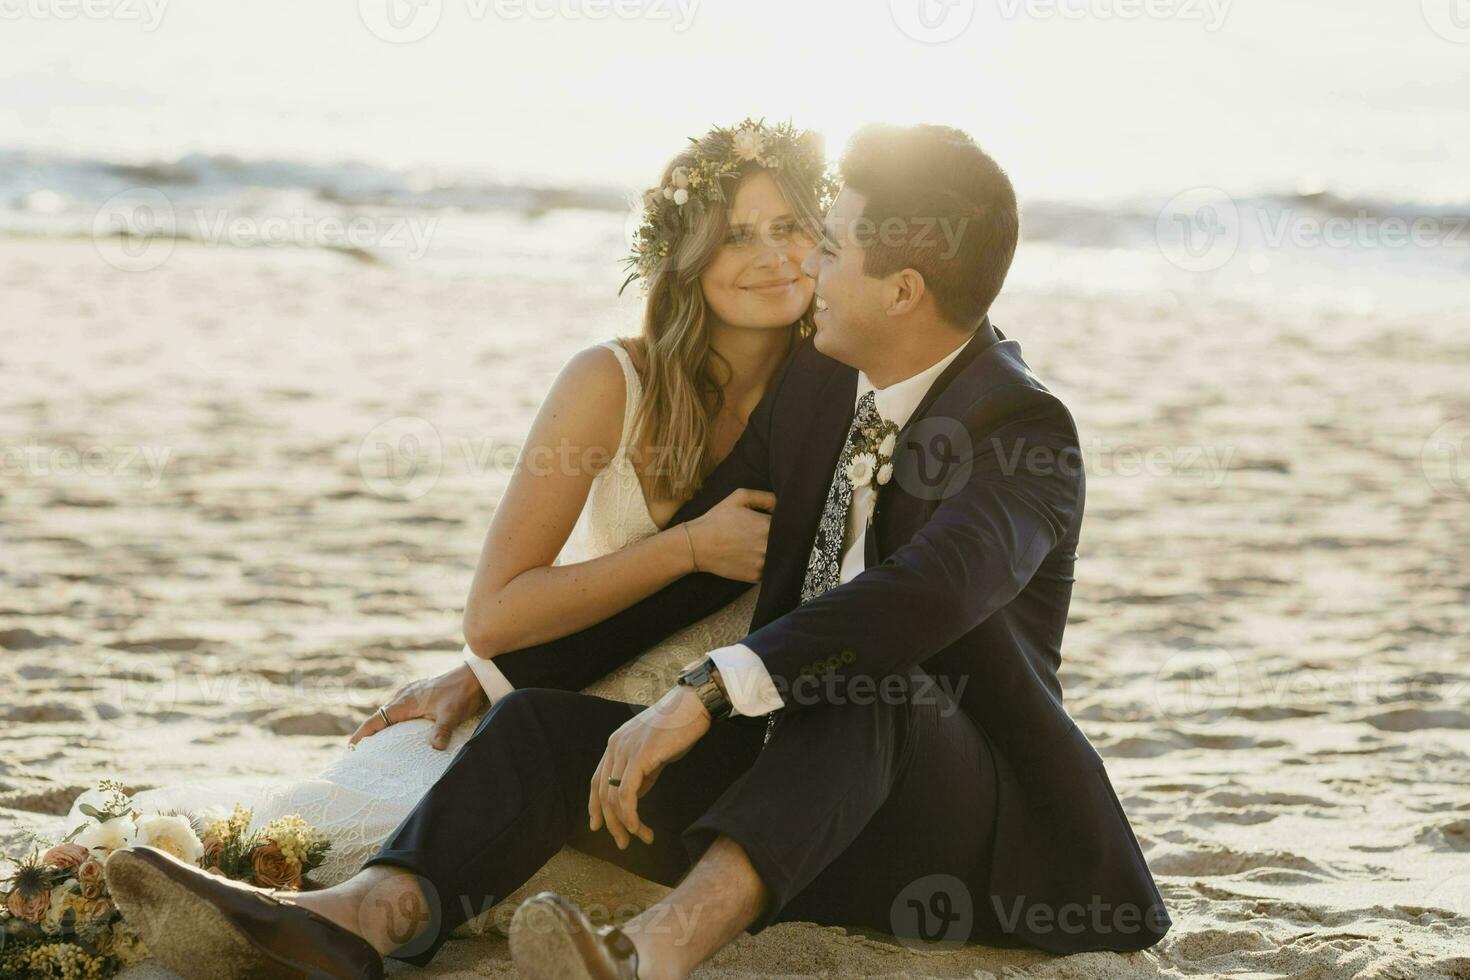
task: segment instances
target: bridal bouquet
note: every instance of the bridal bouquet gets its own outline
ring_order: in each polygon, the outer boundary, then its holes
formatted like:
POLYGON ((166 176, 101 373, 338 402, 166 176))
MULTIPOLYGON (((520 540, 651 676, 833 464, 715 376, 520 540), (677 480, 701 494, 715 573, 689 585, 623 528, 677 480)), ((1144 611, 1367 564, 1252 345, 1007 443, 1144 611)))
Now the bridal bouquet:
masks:
POLYGON ((298 816, 281 817, 250 833, 251 812, 236 804, 231 815, 211 821, 176 813, 145 814, 135 809, 120 783, 105 779, 99 787, 106 796, 101 808, 84 803, 79 809, 90 819, 50 847, 42 840, 27 857, 7 859, 16 866, 13 874, 0 879, 0 979, 49 978, 60 980, 101 980, 146 957, 147 951, 109 898, 102 865, 111 851, 131 845, 149 845, 217 874, 265 888, 293 890, 301 888, 304 876, 321 864, 331 844, 298 816))

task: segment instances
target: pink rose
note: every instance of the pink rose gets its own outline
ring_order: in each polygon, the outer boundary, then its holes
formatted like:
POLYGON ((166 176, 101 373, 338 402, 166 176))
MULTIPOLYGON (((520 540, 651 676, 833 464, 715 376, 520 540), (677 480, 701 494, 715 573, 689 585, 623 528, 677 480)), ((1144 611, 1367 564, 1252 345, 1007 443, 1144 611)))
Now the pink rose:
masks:
POLYGON ((61 869, 72 869, 81 865, 89 856, 88 849, 76 843, 65 843, 51 847, 45 852, 42 858, 43 863, 48 866, 61 869))
POLYGON ((251 851, 251 858, 254 882, 259 887, 294 890, 299 888, 301 883, 301 871, 299 866, 287 859, 276 844, 269 841, 251 851))
POLYGON ((77 868, 76 876, 84 899, 96 899, 103 895, 105 888, 103 863, 95 858, 90 857, 77 868))
POLYGON ((113 904, 107 897, 93 899, 87 902, 84 908, 86 916, 91 920, 104 921, 111 916, 114 910, 113 904))
POLYGON ((223 848, 223 842, 218 836, 206 836, 202 842, 204 849, 200 859, 201 868, 209 869, 218 868, 223 848))
POLYGON ((24 898, 18 889, 8 895, 7 907, 11 914, 21 919, 35 923, 41 922, 50 908, 50 890, 39 891, 28 899, 24 898))

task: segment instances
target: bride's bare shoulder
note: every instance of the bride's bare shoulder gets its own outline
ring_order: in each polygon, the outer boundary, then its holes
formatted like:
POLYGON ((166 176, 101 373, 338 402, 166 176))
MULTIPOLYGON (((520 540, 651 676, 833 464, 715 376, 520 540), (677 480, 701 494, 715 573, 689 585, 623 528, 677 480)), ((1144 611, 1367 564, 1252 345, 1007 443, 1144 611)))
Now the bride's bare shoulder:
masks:
POLYGON ((585 348, 572 355, 563 366, 557 379, 589 384, 597 388, 611 387, 613 382, 621 383, 623 371, 616 355, 603 344, 597 344, 585 348))
POLYGON ((626 391, 626 385, 622 366, 614 352, 604 345, 599 344, 579 350, 562 367, 538 413, 538 421, 555 425, 559 432, 571 428, 582 438, 595 435, 615 446, 621 429, 626 391))

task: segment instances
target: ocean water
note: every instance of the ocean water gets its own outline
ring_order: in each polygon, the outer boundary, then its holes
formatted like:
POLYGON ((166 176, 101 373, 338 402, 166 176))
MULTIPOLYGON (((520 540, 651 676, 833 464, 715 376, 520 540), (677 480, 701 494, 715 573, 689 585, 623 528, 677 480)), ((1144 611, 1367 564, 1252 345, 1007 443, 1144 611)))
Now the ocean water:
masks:
MULTIPOLYGON (((617 290, 636 212, 615 187, 540 187, 394 171, 356 163, 337 166, 193 155, 141 164, 13 150, 0 153, 0 233, 94 238, 105 258, 145 271, 161 240, 186 240, 216 247, 343 251, 364 260, 445 276, 513 275, 536 279, 605 281, 609 296, 617 290)), ((1171 295, 1194 303, 1214 301, 1281 303, 1360 314, 1460 313, 1470 290, 1470 207, 1293 192, 1236 198, 1217 188, 1200 188, 1169 198, 1134 196, 1103 202, 1023 200, 1023 242, 1007 288, 1035 292, 1171 295)))
POLYGON ((1470 15, 1465 0, 1151 0, 892 0, 866 5, 766 0, 631 0, 616 7, 593 0, 370 0, 332 5, 101 0, 85 18, 62 0, 28 0, 5 8, 0 44, 0 232, 91 236, 122 241, 124 262, 156 235, 230 247, 330 248, 433 272, 607 277, 615 290, 628 230, 627 204, 690 134, 749 115, 791 120, 823 132, 832 158, 866 120, 946 122, 967 129, 1009 169, 1023 200, 1025 237, 1011 289, 1164 292, 1198 299, 1279 302, 1355 311, 1455 312, 1470 291, 1470 15))

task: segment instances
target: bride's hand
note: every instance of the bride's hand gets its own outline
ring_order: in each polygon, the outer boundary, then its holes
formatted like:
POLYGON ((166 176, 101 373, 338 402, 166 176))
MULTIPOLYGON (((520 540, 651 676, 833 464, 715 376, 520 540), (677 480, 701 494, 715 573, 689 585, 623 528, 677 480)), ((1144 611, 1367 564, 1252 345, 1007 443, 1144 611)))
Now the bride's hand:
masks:
POLYGON ((754 583, 759 582, 763 570, 772 511, 776 503, 775 495, 769 492, 742 488, 734 491, 704 515, 691 521, 687 525, 698 570, 733 580, 754 583))
MULTIPOLYGON (((455 728, 478 711, 485 701, 484 692, 474 674, 467 665, 461 665, 437 677, 414 681, 402 687, 384 707, 390 722, 395 724, 417 718, 427 718, 435 722, 429 738, 432 748, 444 750, 455 728)), ((383 730, 386 726, 380 713, 375 710, 350 737, 349 744, 355 746, 358 741, 383 730)))

